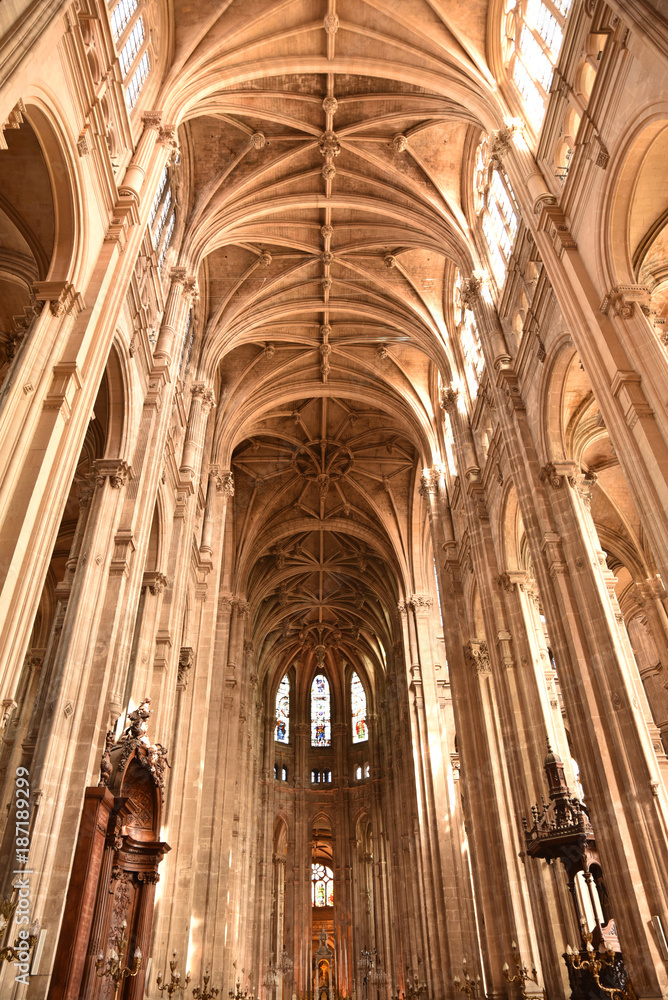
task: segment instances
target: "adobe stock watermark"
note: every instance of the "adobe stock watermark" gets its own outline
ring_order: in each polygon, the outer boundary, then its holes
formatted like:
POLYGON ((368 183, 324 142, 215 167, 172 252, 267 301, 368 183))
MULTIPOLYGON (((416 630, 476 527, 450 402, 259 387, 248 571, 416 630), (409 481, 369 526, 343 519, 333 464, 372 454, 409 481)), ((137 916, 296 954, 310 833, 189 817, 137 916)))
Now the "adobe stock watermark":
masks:
POLYGON ((28 867, 30 846, 30 813, 31 809, 29 772, 27 768, 20 766, 16 769, 15 790, 15 839, 16 865, 13 884, 18 896, 15 909, 15 922, 18 929, 13 948, 14 965, 16 970, 15 981, 24 985, 28 985, 30 969, 30 954, 37 935, 37 926, 36 922, 31 925, 31 891, 30 876, 35 873, 28 867))

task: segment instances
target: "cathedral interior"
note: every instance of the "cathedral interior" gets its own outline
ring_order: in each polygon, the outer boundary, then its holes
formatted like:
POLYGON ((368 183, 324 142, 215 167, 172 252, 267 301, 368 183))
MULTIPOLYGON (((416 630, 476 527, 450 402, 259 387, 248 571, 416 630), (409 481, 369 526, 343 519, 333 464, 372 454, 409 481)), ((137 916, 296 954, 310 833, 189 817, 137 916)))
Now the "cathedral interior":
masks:
POLYGON ((661 1000, 668 990, 668 0, 3 0, 0 18, 0 994, 6 1000, 215 1000, 562 1000, 661 1000))

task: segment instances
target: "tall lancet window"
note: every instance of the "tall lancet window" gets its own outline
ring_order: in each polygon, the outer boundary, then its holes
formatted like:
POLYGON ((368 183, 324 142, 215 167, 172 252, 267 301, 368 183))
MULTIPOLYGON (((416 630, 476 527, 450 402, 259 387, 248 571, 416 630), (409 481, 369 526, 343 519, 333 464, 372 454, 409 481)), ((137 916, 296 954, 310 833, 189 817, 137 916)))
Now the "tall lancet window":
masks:
POLYGON ((353 743, 360 743, 368 740, 367 714, 367 700, 364 688, 356 672, 354 672, 351 679, 351 704, 352 726, 352 737, 353 743))
POLYGON ((334 900, 334 892, 333 873, 331 868, 318 863, 312 863, 312 905, 316 907, 333 906, 334 900))
POLYGON ((328 680, 324 674, 317 674, 314 678, 311 688, 311 747, 331 747, 331 719, 330 690, 328 680))
POLYGON ((275 741, 287 744, 289 741, 289 722, 290 700, 290 683, 287 673, 280 682, 277 693, 275 706, 276 718, 275 741))

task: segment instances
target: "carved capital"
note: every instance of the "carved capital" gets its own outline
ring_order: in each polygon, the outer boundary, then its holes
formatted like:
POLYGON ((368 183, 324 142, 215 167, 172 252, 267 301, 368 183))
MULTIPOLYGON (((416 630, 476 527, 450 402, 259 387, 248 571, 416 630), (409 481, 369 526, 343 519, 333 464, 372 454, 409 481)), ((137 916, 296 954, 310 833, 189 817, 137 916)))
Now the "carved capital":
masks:
POLYGON ((128 463, 122 460, 114 459, 98 459, 94 464, 94 471, 95 483, 97 487, 102 487, 107 480, 113 489, 119 489, 125 485, 128 480, 132 478, 132 471, 128 463))
POLYGON ((151 129, 159 130, 162 122, 162 111, 147 111, 142 114, 141 119, 143 124, 146 129, 151 129))
POLYGON ((426 499, 431 495, 438 495, 439 474, 436 469, 429 470, 427 475, 423 474, 421 477, 419 491, 420 495, 426 499))
POLYGON ((231 499, 235 493, 234 479, 232 471, 228 471, 216 477, 216 491, 223 494, 227 500, 231 499))
POLYGON ((539 471, 539 477, 541 481, 549 485, 554 489, 560 489, 564 485, 565 477, 564 475, 559 473, 553 463, 548 463, 539 471))
POLYGON ((478 674, 486 674, 491 673, 491 667, 487 642, 483 640, 473 639, 465 645, 465 653, 467 658, 472 664, 478 674))
POLYGON ((462 280, 460 292, 461 301, 465 308, 471 310, 479 297, 484 281, 482 277, 473 276, 462 280))
POLYGON ((416 615, 420 615, 427 616, 431 611, 433 605, 433 601, 431 597, 427 595, 423 595, 413 594, 408 602, 416 615))
POLYGON ((448 412, 453 412, 456 410, 459 396, 459 390, 450 386, 441 388, 441 395, 440 399, 441 407, 448 412))

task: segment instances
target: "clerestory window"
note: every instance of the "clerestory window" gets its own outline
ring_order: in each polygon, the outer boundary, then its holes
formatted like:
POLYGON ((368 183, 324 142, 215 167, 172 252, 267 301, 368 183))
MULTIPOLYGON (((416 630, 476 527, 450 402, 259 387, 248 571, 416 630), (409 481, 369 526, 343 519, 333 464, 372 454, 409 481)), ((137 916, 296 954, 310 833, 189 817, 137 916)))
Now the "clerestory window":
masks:
POLYGON ((140 7, 138 0, 120 0, 110 5, 109 12, 111 33, 118 53, 119 65, 122 74, 127 110, 132 111, 142 88, 151 71, 150 38, 150 31, 144 19, 144 15, 139 13, 140 7))
POLYGON ((509 77, 516 87, 530 123, 537 133, 544 119, 546 105, 554 71, 562 47, 566 20, 573 0, 506 0, 503 34, 504 55, 509 77))

